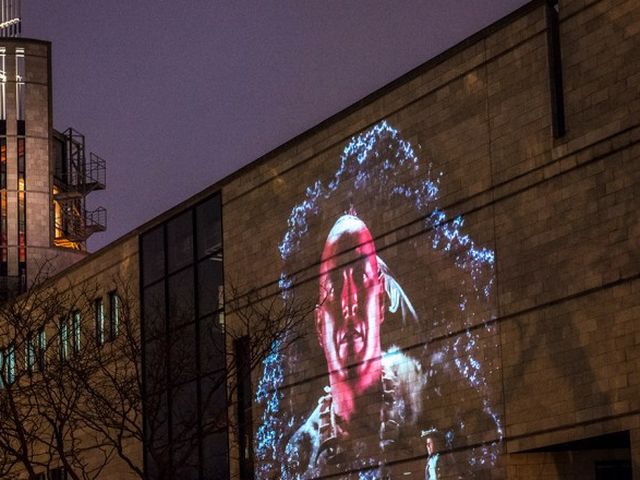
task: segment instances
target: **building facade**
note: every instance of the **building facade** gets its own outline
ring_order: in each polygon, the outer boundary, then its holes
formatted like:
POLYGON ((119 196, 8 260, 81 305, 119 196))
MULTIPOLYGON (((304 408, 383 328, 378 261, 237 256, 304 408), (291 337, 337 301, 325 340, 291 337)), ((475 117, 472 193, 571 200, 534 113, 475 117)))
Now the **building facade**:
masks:
MULTIPOLYGON (((146 411, 144 465, 151 478, 285 478, 627 479, 640 477, 640 129, 640 6, 637 1, 563 0, 557 3, 535 0, 491 26, 58 275, 83 278, 128 264, 126 275, 139 281, 146 411), (231 343, 225 333, 245 326, 242 307, 264 304, 306 313, 293 323, 268 314, 231 343), (275 325, 274 343, 257 365, 229 364, 229 350, 240 363, 269 322, 275 325)), ((53 181, 42 187, 43 203, 54 205, 53 181)), ((47 224, 49 247, 54 230, 47 224)))
POLYGON ((226 281, 273 295, 311 299, 319 304, 302 340, 271 357, 254 377, 254 469, 257 478, 593 478, 630 478, 639 475, 638 359, 639 189, 638 126, 640 64, 635 53, 640 42, 637 2, 569 1, 533 2, 222 182, 226 281))

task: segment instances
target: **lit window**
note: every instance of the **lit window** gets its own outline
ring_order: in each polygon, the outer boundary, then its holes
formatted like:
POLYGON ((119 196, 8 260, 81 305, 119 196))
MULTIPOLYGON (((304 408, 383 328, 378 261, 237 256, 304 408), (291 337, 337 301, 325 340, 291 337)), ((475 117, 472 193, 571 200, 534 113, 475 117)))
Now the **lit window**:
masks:
POLYGON ((18 223, 18 273, 20 284, 20 291, 25 292, 27 283, 26 278, 27 273, 26 262, 27 249, 26 246, 26 237, 27 233, 26 222, 26 207, 25 174, 26 167, 25 158, 25 137, 18 137, 17 139, 18 193, 18 213, 17 217, 18 223))
POLYGON ((15 57, 16 61, 16 115, 19 122, 25 120, 25 102, 24 98, 25 94, 25 52, 23 48, 16 48, 16 53, 15 57))
POLYGON ((16 367, 15 348, 12 343, 7 349, 5 356, 4 367, 5 365, 5 377, 8 384, 13 384, 16 379, 16 367))
POLYGON ((104 336, 105 332, 104 330, 105 328, 104 307, 102 299, 95 299, 95 311, 94 309, 95 316, 96 342, 98 346, 103 345, 105 340, 104 336))
POLYGON ((6 120, 6 84, 7 80, 6 63, 6 50, 3 46, 0 50, 0 120, 6 120))
POLYGON ((61 361, 67 360, 69 355, 69 338, 68 325, 66 320, 61 320, 59 326, 59 337, 60 353, 60 357, 61 361))
POLYGON ((110 335, 111 341, 117 337, 119 329, 120 317, 121 312, 120 311, 120 300, 117 292, 114 291, 109 293, 110 323, 110 335))
POLYGON ((72 325, 73 345, 73 349, 75 354, 79 354, 81 347, 81 315, 79 311, 74 311, 72 315, 72 325))
POLYGON ((43 326, 38 333, 38 362, 40 370, 44 370, 46 365, 46 354, 47 344, 46 331, 43 326))

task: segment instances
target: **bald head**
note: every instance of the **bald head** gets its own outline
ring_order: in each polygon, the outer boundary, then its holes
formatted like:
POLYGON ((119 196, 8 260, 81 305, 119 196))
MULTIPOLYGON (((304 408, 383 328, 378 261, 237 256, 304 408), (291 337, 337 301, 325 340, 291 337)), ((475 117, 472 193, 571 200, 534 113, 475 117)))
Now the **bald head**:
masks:
MULTIPOLYGON (((320 268, 320 300, 316 315, 316 327, 319 341, 325 353, 334 398, 361 394, 380 380, 381 366, 380 325, 383 321, 384 303, 384 283, 380 275, 375 247, 371 233, 363 221, 354 215, 344 215, 338 219, 329 232, 322 254, 320 268)), ((349 417, 348 407, 343 405, 342 414, 349 417)))
POLYGON ((336 258, 339 254, 345 256, 340 260, 342 264, 349 263, 359 257, 370 257, 377 274, 377 264, 376 251, 372 236, 366 224, 359 218, 353 215, 342 215, 335 223, 331 229, 326 240, 321 259, 320 275, 322 275, 332 268, 338 263, 336 258))

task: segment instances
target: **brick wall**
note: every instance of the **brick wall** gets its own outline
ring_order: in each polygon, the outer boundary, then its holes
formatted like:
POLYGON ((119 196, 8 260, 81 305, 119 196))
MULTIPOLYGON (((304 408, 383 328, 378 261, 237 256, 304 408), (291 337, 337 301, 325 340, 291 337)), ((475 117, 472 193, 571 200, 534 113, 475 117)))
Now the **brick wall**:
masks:
MULTIPOLYGON (((277 248, 284 236, 291 209, 305 199, 305 189, 317 179, 327 186, 339 165, 340 155, 350 140, 384 119, 416 149, 421 162, 431 164, 432 176, 442 171, 439 199, 432 205, 445 210, 449 219, 463 215, 463 230, 479 246, 496 251, 493 294, 470 305, 480 321, 492 321, 490 330, 479 330, 484 375, 492 402, 504 428, 501 461, 492 469, 491 478, 592 478, 594 456, 519 452, 605 433, 638 428, 640 363, 640 203, 639 92, 640 3, 633 1, 561 1, 559 9, 567 134, 555 140, 552 134, 545 12, 542 2, 532 4, 510 20, 442 56, 414 74, 264 158, 223 185, 226 281, 242 288, 264 287, 265 294, 274 292, 282 269, 298 270, 300 296, 316 301, 319 256, 327 233, 340 213, 353 206, 371 229, 379 252, 406 288, 423 322, 417 328, 383 327, 383 336, 425 362, 424 349, 436 349, 462 333, 468 320, 458 312, 453 298, 467 277, 452 266, 455 254, 436 254, 423 241, 436 235, 424 223, 424 214, 408 203, 336 190, 309 226, 317 233, 309 234, 290 265, 284 265, 277 248)), ((292 376, 299 384, 287 399, 311 407, 318 397, 318 385, 327 382, 325 361, 314 334, 310 334, 292 376)), ((431 404, 433 421, 461 414, 455 405, 474 395, 463 382, 452 379, 446 394, 423 393, 431 404)), ((417 439, 403 456, 411 476, 423 476, 425 450, 417 439)), ((495 438, 497 431, 479 420, 459 448, 495 438)), ((619 458, 626 453, 611 451, 611 458, 619 458)), ((634 439, 632 456, 637 458, 637 443, 634 439)), ((259 419, 262 411, 258 406, 253 419, 259 419)), ((427 389, 437 388, 432 379, 427 389)), ((371 419, 379 413, 372 407, 371 419)))

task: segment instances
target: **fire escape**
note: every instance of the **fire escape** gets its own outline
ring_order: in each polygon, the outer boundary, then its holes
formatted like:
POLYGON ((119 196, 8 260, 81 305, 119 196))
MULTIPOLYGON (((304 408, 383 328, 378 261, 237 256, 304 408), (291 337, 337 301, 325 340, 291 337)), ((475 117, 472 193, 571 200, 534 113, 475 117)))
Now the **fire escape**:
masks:
POLYGON ((87 160, 85 152, 85 140, 84 135, 73 129, 69 128, 62 133, 56 132, 55 138, 56 142, 54 182, 53 189, 54 213, 54 242, 56 246, 80 250, 86 250, 85 242, 93 233, 106 231, 106 211, 102 206, 90 211, 86 209, 86 198, 91 192, 104 189, 106 180, 106 161, 91 152, 87 160))

